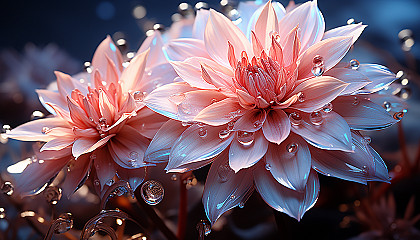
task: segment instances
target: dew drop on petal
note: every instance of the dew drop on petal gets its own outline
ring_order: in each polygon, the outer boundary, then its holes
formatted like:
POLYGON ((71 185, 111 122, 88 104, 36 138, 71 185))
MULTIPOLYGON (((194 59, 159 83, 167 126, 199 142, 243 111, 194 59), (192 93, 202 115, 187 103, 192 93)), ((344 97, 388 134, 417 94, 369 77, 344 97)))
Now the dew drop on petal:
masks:
POLYGON ((196 226, 197 231, 199 232, 200 238, 200 239, 204 239, 204 236, 206 236, 210 234, 211 233, 211 229, 210 225, 207 220, 200 220, 198 224, 196 226))
POLYGON ((173 103, 176 105, 182 104, 181 103, 185 98, 185 94, 183 93, 176 93, 171 95, 170 95, 168 99, 173 103))
POLYGON ((311 113, 309 117, 310 122, 315 125, 321 125, 323 123, 324 119, 321 111, 315 111, 311 113))
POLYGON ((6 213, 4 208, 2 207, 0 207, 0 219, 2 219, 6 218, 6 213))
POLYGON ((391 109, 391 103, 390 103, 386 101, 384 101, 383 106, 385 109, 385 110, 389 112, 391 109))
POLYGON ((2 129, 2 133, 9 133, 11 130, 11 126, 7 124, 3 125, 2 129))
POLYGON ((242 144, 244 146, 250 146, 254 141, 254 132, 238 131, 237 134, 237 138, 238 142, 242 144))
POLYGON ((333 110, 333 106, 332 103, 328 103, 326 104, 322 107, 322 111, 325 113, 329 113, 333 110))
POLYGON ((366 144, 370 144, 371 142, 371 138, 369 136, 365 136, 363 139, 363 142, 366 144))
POLYGON ((289 119, 292 125, 299 125, 302 121, 302 116, 297 112, 292 112, 291 114, 290 112, 289 119))
POLYGON ((98 180, 94 180, 94 184, 97 186, 101 185, 100 184, 100 181, 98 180))
POLYGON ((313 75, 317 77, 322 75, 323 74, 325 70, 324 61, 322 56, 316 55, 313 59, 312 63, 312 67, 311 72, 312 70, 313 75))
POLYGON ((353 104, 354 105, 358 105, 359 103, 359 99, 356 97, 354 97, 352 105, 353 104))
POLYGON ((135 91, 133 94, 133 96, 134 100, 139 101, 143 101, 147 94, 146 92, 139 91, 135 91))
POLYGON ((141 189, 141 195, 143 199, 147 204, 151 205, 155 205, 159 204, 162 200, 164 196, 164 189, 161 183, 157 181, 153 180, 149 180, 142 184, 141 189))
POLYGON ((397 112, 395 113, 394 113, 393 117, 395 118, 393 119, 400 120, 403 118, 404 114, 404 112, 397 112))
POLYGON ((269 171, 270 169, 271 171, 271 166, 268 162, 265 166, 265 169, 269 171))
POLYGON ((314 57, 312 62, 314 66, 319 66, 324 64, 324 60, 322 56, 318 55, 314 56, 314 57))
POLYGON ((138 160, 139 156, 139 153, 135 151, 131 151, 129 154, 129 159, 134 160, 138 160))
POLYGON ((220 139, 224 139, 228 137, 230 135, 230 131, 226 129, 222 129, 224 130, 219 131, 219 137, 220 139))
POLYGON ((9 196, 13 194, 14 190, 14 187, 11 182, 5 181, 7 182, 4 182, 1 188, 2 192, 7 195, 9 196))
POLYGON ((232 121, 228 123, 227 130, 232 131, 234 127, 235 122, 232 121))
POLYGON ((228 163, 227 163, 219 166, 218 171, 218 180, 222 183, 223 183, 229 180, 230 177, 233 172, 233 171, 230 167, 228 163))
POLYGON ((44 113, 40 112, 42 111, 36 110, 33 112, 32 112, 31 116, 31 120, 35 120, 43 118, 45 116, 44 113))
POLYGON ((238 206, 240 208, 244 208, 245 204, 245 202, 240 202, 238 206))
POLYGON ((286 148, 287 152, 292 153, 296 153, 298 149, 298 144, 296 143, 291 143, 289 144, 288 144, 286 148))
POLYGON ((115 182, 113 179, 109 179, 111 180, 108 180, 105 184, 109 186, 113 185, 115 182))
POLYGON ((56 186, 48 186, 43 192, 43 194, 47 202, 53 205, 57 204, 59 200, 60 200, 62 196, 62 192, 61 188, 60 188, 56 186))
POLYGON ((305 100, 305 96, 303 92, 301 92, 298 98, 299 103, 300 102, 304 102, 305 100))
POLYGON ((62 213, 55 222, 56 224, 54 231, 55 234, 59 234, 64 233, 70 230, 73 226, 73 217, 71 213, 62 213))
POLYGON ((201 138, 205 138, 207 135, 207 130, 206 129, 201 127, 200 129, 199 127, 198 134, 201 138))
POLYGON ((178 179, 177 175, 176 174, 172 174, 171 179, 173 181, 177 181, 178 179))
POLYGON ((263 123, 260 121, 258 120, 253 123, 254 128, 261 128, 261 127, 263 123))
POLYGON ((42 133, 45 134, 51 129, 48 127, 43 127, 42 129, 42 133))
POLYGON ((359 68, 360 64, 358 60, 354 59, 352 59, 351 61, 350 59, 349 65, 350 63, 350 67, 354 70, 357 70, 359 68))

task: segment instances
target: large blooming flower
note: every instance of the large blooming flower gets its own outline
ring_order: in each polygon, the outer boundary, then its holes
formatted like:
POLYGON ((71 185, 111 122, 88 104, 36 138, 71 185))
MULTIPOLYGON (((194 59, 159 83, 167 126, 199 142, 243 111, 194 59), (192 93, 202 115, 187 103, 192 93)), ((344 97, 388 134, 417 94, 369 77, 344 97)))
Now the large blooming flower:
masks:
POLYGON ((56 72, 58 91, 38 90, 40 100, 54 116, 32 121, 13 129, 7 136, 16 139, 26 141, 38 141, 45 142, 40 149, 35 151, 36 159, 29 164, 18 178, 20 192, 29 192, 41 186, 54 176, 64 167, 68 167, 65 180, 62 186, 67 195, 71 195, 77 187, 85 178, 89 174, 91 167, 95 169, 97 182, 101 189, 114 183, 115 177, 127 181, 134 190, 142 182, 145 172, 143 167, 147 165, 143 160, 144 153, 152 137, 160 127, 168 119, 163 116, 157 114, 145 107, 142 101, 145 95, 161 84, 171 82, 176 75, 171 66, 165 59, 161 50, 161 40, 158 31, 146 40, 135 57, 129 63, 123 63, 121 54, 109 36, 97 48, 92 61, 92 73, 83 79, 76 79, 64 73, 56 72))
MULTIPOLYGON (((359 64, 356 59, 348 63, 339 63, 366 26, 359 24, 349 25, 326 31, 323 17, 315 2, 305 3, 288 12, 278 3, 274 5, 270 2, 255 11, 250 19, 243 19, 249 26, 239 28, 231 21, 214 10, 198 12, 193 29, 205 29, 201 40, 177 40, 176 44, 169 43, 166 47, 167 56, 176 60, 184 58, 186 60, 171 62, 179 76, 185 81, 166 85, 153 91, 145 100, 146 106, 173 119, 164 124, 152 141, 146 153, 146 161, 163 161, 169 156, 167 172, 184 172, 204 166, 214 160, 207 178, 203 200, 206 212, 212 223, 224 212, 244 202, 255 187, 262 197, 270 206, 299 220, 306 211, 314 205, 318 196, 319 184, 316 172, 366 184, 369 181, 388 181, 388 172, 383 160, 369 145, 369 140, 364 138, 357 130, 381 129, 397 122, 382 106, 383 98, 374 93, 394 80, 396 76, 383 66, 371 64, 359 64)), ((402 113, 397 113, 396 118, 401 117, 402 113)))

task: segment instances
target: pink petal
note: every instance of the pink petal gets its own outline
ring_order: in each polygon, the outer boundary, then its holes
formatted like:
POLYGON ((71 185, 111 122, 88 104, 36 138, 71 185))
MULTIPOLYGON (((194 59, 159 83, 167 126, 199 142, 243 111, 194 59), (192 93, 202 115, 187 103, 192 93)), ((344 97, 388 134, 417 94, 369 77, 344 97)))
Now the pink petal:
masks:
POLYGON ((104 77, 107 72, 107 64, 108 66, 106 55, 110 58, 117 68, 119 73, 122 71, 122 66, 123 60, 120 52, 113 42, 110 36, 106 36, 108 37, 100 43, 95 52, 92 61, 93 70, 98 69, 102 75, 104 77))
POLYGON ((275 144, 269 144, 266 156, 266 167, 277 181, 286 187, 300 192, 304 192, 311 168, 311 155, 306 141, 299 136, 292 133, 288 138, 279 145, 275 144), (298 149, 291 151, 294 146, 298 149))
POLYGON ((93 126, 93 124, 89 119, 84 110, 72 99, 68 97, 67 96, 67 101, 68 107, 70 114, 70 116, 74 124, 75 124, 79 127, 84 128, 88 128, 89 126, 93 126))
POLYGON ((306 77, 313 76, 311 71, 313 66, 313 59, 317 54, 323 58, 325 71, 327 71, 336 65, 345 55, 349 49, 352 45, 352 37, 334 37, 321 41, 307 49, 300 58, 300 62, 298 71, 299 79, 302 79, 306 77))
POLYGON ((288 117, 286 113, 282 110, 270 110, 267 115, 266 121, 264 123, 262 127, 265 138, 270 142, 274 143, 279 144, 285 140, 289 135, 290 131, 290 122, 288 117))
POLYGON ((336 98, 349 84, 341 81, 335 78, 327 76, 322 76, 320 77, 315 77, 305 80, 296 87, 288 96, 292 96, 299 93, 303 93, 303 101, 297 101, 289 107, 300 110, 306 112, 311 112, 319 109, 336 98))
POLYGON ((63 137, 57 138, 51 140, 44 144, 40 150, 40 151, 49 150, 60 150, 67 147, 73 143, 74 141, 74 136, 67 136, 63 137))
POLYGON ((398 122, 382 107, 368 100, 361 98, 363 97, 353 96, 343 96, 339 97, 332 102, 334 111, 338 113, 341 117, 342 116, 352 129, 361 130, 377 130, 386 128, 398 122))
POLYGON ((44 133, 43 134, 43 129, 45 133, 45 131, 56 127, 69 127, 67 122, 60 118, 55 117, 51 118, 47 118, 31 121, 21 125, 13 129, 7 133, 7 137, 23 141, 40 141, 47 142, 55 138, 44 133))
POLYGON ((396 75, 392 72, 386 67, 381 65, 375 64, 360 64, 359 68, 356 70, 360 73, 366 76, 371 83, 367 85, 357 93, 371 93, 376 92, 382 89, 390 84, 395 80, 396 80, 396 75))
POLYGON ((168 84, 158 88, 146 96, 143 102, 148 107, 154 111, 158 113, 173 119, 179 119, 178 113, 178 109, 177 105, 170 100, 169 97, 175 94, 183 94, 186 92, 195 90, 197 89, 192 87, 183 81, 178 83, 168 84))
POLYGON ((291 30, 297 26, 301 29, 299 38, 301 43, 301 52, 303 52, 307 49, 313 45, 317 43, 322 39, 325 29, 325 24, 323 16, 317 6, 317 1, 310 1, 312 2, 307 2, 301 5, 285 15, 279 22, 280 27, 279 36, 286 36, 291 30))
POLYGON ((146 168, 130 169, 123 168, 119 166, 117 166, 117 173, 120 178, 128 182, 132 190, 135 191, 140 184, 144 181, 146 174, 146 168))
POLYGON ((332 151, 319 149, 311 146, 310 147, 313 168, 322 174, 360 183, 365 184, 369 181, 378 181, 389 182, 388 172, 385 164, 378 154, 369 146, 364 138, 355 132, 352 132, 352 140, 354 147, 354 152, 332 151))
MULTIPOLYGON (((215 127, 211 126, 199 126, 198 124, 194 124, 184 131, 174 144, 171 149, 169 162, 165 169, 170 173, 173 169, 186 168, 186 171, 195 169, 188 168, 188 164, 202 162, 207 163, 206 160, 218 155, 229 145, 233 138, 233 134, 224 138, 219 137, 221 131, 226 130, 226 126, 215 127)), ((205 165, 201 165, 200 167, 205 165)))
POLYGON ((133 128, 127 125, 124 125, 117 135, 113 138, 111 140, 108 146, 109 151, 113 159, 117 163, 122 167, 131 169, 136 168, 142 167, 146 165, 143 160, 145 152, 150 141, 144 137, 133 128))
POLYGON ((143 77, 146 65, 146 58, 147 60, 149 54, 149 50, 147 50, 133 58, 128 66, 122 73, 120 78, 122 83, 121 82, 123 92, 134 91, 140 90, 142 85, 142 77, 143 77))
POLYGON ((181 78, 191 86, 194 87, 202 89, 217 89, 215 86, 207 82, 203 79, 202 74, 201 66, 195 66, 189 63, 185 62, 171 62, 171 66, 172 65, 174 69, 181 78))
POLYGON ((260 163, 254 171, 254 179, 256 188, 266 203, 276 210, 285 213, 290 216, 297 219, 299 222, 307 210, 313 207, 313 206, 317 200, 320 186, 318 177, 315 171, 311 169, 308 179, 306 187, 304 192, 299 192, 285 187, 277 182, 266 170, 263 163, 260 163))
POLYGON ((105 184, 109 186, 114 182, 110 181, 115 175, 117 166, 116 165, 110 153, 109 153, 107 148, 101 148, 96 150, 92 153, 90 157, 94 159, 93 162, 96 172, 96 174, 99 180, 101 185, 102 190, 105 184))
POLYGON ((265 110, 258 109, 254 109, 248 111, 237 120, 234 125, 233 131, 241 131, 254 132, 259 130, 263 125, 266 119, 266 115, 267 115, 265 110))
POLYGON ((362 25, 362 23, 357 23, 359 24, 350 24, 343 26, 335 28, 325 32, 322 39, 323 40, 335 37, 349 36, 353 37, 352 42, 353 45, 359 37, 363 31, 367 26, 368 25, 362 25))
POLYGON ((331 112, 326 114, 322 114, 322 123, 318 125, 312 123, 310 119, 310 114, 300 113, 303 117, 303 121, 297 125, 292 125, 291 130, 304 138, 311 144, 314 146, 322 149, 333 150, 352 151, 351 138, 350 128, 345 120, 339 115, 334 112, 331 112))
POLYGON ((66 177, 64 182, 61 186, 61 187, 69 199, 73 194, 81 185, 87 178, 88 177, 91 166, 91 160, 90 155, 87 154, 80 157, 74 162, 72 166, 67 169, 66 177))
POLYGON ((255 108, 256 104, 255 98, 250 95, 246 92, 239 89, 237 89, 236 92, 238 97, 239 103, 243 108, 247 109, 251 109, 255 108))
POLYGON ((106 137, 99 140, 96 139, 98 138, 80 138, 74 141, 72 148, 72 153, 73 155, 76 159, 82 155, 86 153, 87 153, 91 152, 107 143, 115 134, 111 134, 106 137))
POLYGON ((259 161, 265 154, 267 150, 268 146, 268 141, 264 137, 262 131, 258 131, 253 134, 253 139, 251 143, 248 141, 246 142, 248 145, 242 143, 239 141, 243 141, 239 135, 239 133, 235 134, 236 136, 232 142, 229 151, 229 164, 232 169, 237 173, 239 170, 251 167, 259 161))
POLYGON ((140 91, 142 91, 148 93, 152 92, 155 89, 161 86, 171 83, 173 83, 178 76, 170 63, 164 63, 166 64, 162 64, 154 66, 148 69, 147 70, 145 74, 144 73, 141 82, 140 91))
MULTIPOLYGON (((265 6, 266 5, 258 5, 263 3, 253 3, 252 1, 248 1, 246 2, 240 2, 238 9, 240 13, 241 18, 246 25, 242 26, 241 22, 238 26, 242 31, 242 32, 246 33, 246 36, 250 39, 251 34, 251 30, 255 30, 255 25, 265 6), (246 15, 242 15, 245 10, 246 15), (248 18, 246 17, 249 16, 248 18)), ((286 13, 285 9, 281 3, 277 2, 271 2, 272 5, 276 14, 276 16, 278 20, 282 19, 285 15, 286 13)))
POLYGON ((70 75, 57 71, 53 73, 56 75, 57 79, 57 87, 59 92, 63 99, 67 96, 71 96, 72 91, 77 88, 78 89, 84 94, 88 93, 86 87, 77 80, 72 78, 70 75))
MULTIPOLYGON (((277 16, 272 4, 271 5, 271 1, 268 1, 263 8, 261 13, 256 22, 255 27, 255 32, 257 37, 261 42, 266 50, 270 49, 271 43, 271 34, 280 32, 279 31, 279 26, 277 16)), ((257 55, 261 53, 253 53, 257 55)))
POLYGON ((230 98, 226 98, 226 99, 216 102, 205 108, 193 119, 196 121, 215 126, 219 126, 227 123, 231 121, 235 118, 244 114, 244 111, 240 105, 237 99, 230 98))
POLYGON ((162 125, 169 119, 166 117, 156 113, 151 110, 147 108, 143 108, 139 111, 138 111, 136 116, 134 117, 129 118, 129 120, 125 123, 128 125, 134 128, 141 134, 147 138, 153 138, 162 125))
POLYGON ((150 143, 145 153, 144 161, 147 162, 154 163, 165 162, 169 160, 169 154, 172 146, 182 133, 185 131, 186 127, 183 126, 181 122, 173 120, 168 120, 165 124, 164 123, 150 143))
POLYGON ((48 91, 50 90, 37 89, 36 92, 38 95, 40 101, 45 108, 51 113, 55 115, 57 115, 53 108, 46 104, 47 102, 49 103, 53 103, 60 107, 60 108, 68 110, 67 104, 65 98, 58 92, 48 91))
POLYGON ((389 103, 390 105, 388 109, 389 110, 388 112, 393 115, 407 112, 408 106, 407 102, 403 99, 399 97, 395 96, 391 94, 386 94, 374 93, 372 94, 365 94, 357 95, 358 98, 363 98, 372 102, 380 106, 384 106, 384 103, 389 103))
POLYGON ((209 17, 210 11, 205 9, 199 9, 196 14, 195 19, 193 26, 192 33, 193 38, 201 40, 204 40, 204 33, 207 22, 209 17))
POLYGON ((249 55, 253 52, 249 42, 239 28, 232 23, 232 21, 227 18, 223 15, 211 9, 209 19, 205 31, 204 36, 204 40, 206 47, 207 51, 211 57, 217 62, 227 67, 231 66, 230 65, 227 57, 228 49, 228 41, 230 41, 237 51, 236 52, 236 58, 240 60, 240 55, 242 51, 246 51, 249 55))
POLYGON ((340 95, 344 95, 351 94, 356 91, 371 83, 366 76, 355 70, 347 68, 344 68, 334 67, 324 74, 324 76, 331 76, 344 82, 350 84, 343 91, 340 95))
POLYGON ((229 167, 228 156, 228 151, 225 151, 217 157, 211 167, 207 176, 206 182, 203 195, 203 203, 206 214, 211 223, 213 225, 221 215, 227 211, 245 202, 253 192, 252 169, 244 169, 236 173, 229 167))
POLYGON ((191 56, 198 57, 210 58, 207 52, 206 53, 204 42, 201 40, 189 38, 183 38, 179 39, 176 39, 171 41, 164 47, 164 51, 165 51, 169 60, 174 61, 182 61, 186 59, 191 56))
POLYGON ((166 57, 165 56, 162 50, 163 46, 163 42, 162 37, 160 31, 154 31, 152 35, 147 37, 143 42, 136 55, 137 56, 143 54, 147 51, 150 51, 147 58, 147 62, 145 64, 146 68, 149 68, 158 65, 162 64, 167 63, 166 57))

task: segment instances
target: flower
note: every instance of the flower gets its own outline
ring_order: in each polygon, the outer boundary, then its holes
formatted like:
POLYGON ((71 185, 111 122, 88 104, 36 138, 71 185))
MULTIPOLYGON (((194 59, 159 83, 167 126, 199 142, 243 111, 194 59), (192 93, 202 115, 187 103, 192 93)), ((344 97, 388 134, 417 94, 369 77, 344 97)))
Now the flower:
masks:
POLYGON ((278 3, 269 2, 253 13, 250 19, 243 19, 249 26, 240 28, 217 11, 199 11, 194 24, 194 29, 203 29, 204 35, 194 40, 178 40, 176 49, 169 43, 165 50, 170 59, 175 70, 184 81, 166 85, 155 90, 145 98, 146 105, 155 111, 173 119, 164 124, 155 136, 147 150, 145 160, 151 162, 163 161, 169 156, 167 172, 184 172, 199 168, 213 161, 206 181, 203 202, 208 217, 213 224, 221 214, 234 207, 243 204, 255 188, 270 206, 299 220, 316 202, 319 190, 319 180, 316 172, 365 184, 369 181, 389 181, 387 169, 382 159, 369 145, 370 140, 362 136, 357 130, 373 130, 387 127, 397 122, 404 113, 400 111, 394 119, 382 106, 384 96, 375 93, 395 80, 395 75, 383 66, 372 64, 361 64, 356 60, 346 63, 339 63, 366 26, 359 24, 349 25, 326 31, 323 17, 315 1, 305 3, 288 12, 278 3))
POLYGON ((62 169, 67 166, 67 174, 62 188, 69 197, 94 168, 98 181, 94 181, 102 191, 106 191, 106 187, 112 185, 115 179, 126 180, 134 190, 143 181, 145 174, 144 166, 151 165, 143 162, 143 157, 150 140, 167 118, 157 114, 145 107, 142 101, 145 95, 161 84, 165 84, 172 81, 175 75, 171 66, 166 61, 161 50, 161 35, 157 32, 145 40, 138 53, 129 64, 123 62, 121 54, 109 36, 99 45, 93 57, 92 64, 92 73, 85 78, 79 80, 60 72, 55 72, 57 79, 58 92, 47 90, 37 90, 40 99, 43 104, 54 116, 29 122, 15 128, 6 135, 10 138, 25 141, 38 141, 45 142, 39 150, 35 150, 36 157, 26 167, 18 178, 18 189, 26 193, 38 188, 56 175, 62 169))

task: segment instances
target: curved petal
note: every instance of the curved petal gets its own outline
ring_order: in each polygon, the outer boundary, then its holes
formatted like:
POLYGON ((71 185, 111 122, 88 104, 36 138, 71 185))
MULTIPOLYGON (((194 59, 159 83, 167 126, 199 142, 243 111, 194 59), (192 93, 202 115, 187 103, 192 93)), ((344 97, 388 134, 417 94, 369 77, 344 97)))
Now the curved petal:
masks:
POLYGON ((139 90, 144 92, 149 93, 156 89, 157 88, 167 84, 175 82, 175 80, 178 76, 170 63, 166 63, 158 65, 148 68, 146 72, 143 76, 140 83, 139 90))
POLYGON ((353 38, 352 40, 352 44, 354 44, 359 37, 363 31, 367 26, 368 25, 362 25, 362 23, 357 23, 359 24, 350 24, 332 29, 325 32, 322 39, 323 40, 335 37, 347 36, 351 36, 353 38))
MULTIPOLYGON (((178 105, 178 113, 181 121, 191 121, 204 109, 214 103, 222 100, 227 99, 225 95, 217 91, 211 90, 197 90, 188 92, 183 95, 182 100, 178 105)), ((180 98, 176 94, 175 98, 180 98)))
POLYGON ((344 82, 349 84, 341 93, 340 95, 346 95, 351 94, 367 85, 372 82, 367 78, 367 77, 356 70, 345 68, 334 67, 324 74, 324 76, 331 76, 344 82))
POLYGON ((194 87, 202 89, 217 89, 214 85, 208 82, 203 78, 202 73, 202 69, 199 67, 186 62, 171 62, 171 66, 172 65, 174 69, 181 78, 191 86, 194 87))
POLYGON ((313 45, 317 43, 322 39, 325 29, 325 24, 323 16, 317 6, 317 1, 309 1, 296 8, 292 11, 288 13, 281 19, 279 23, 280 27, 279 36, 286 36, 291 30, 297 26, 301 29, 299 38, 301 43, 301 52, 303 52, 307 49, 313 45))
POLYGON ((309 147, 311 152, 313 168, 322 174, 360 183, 365 184, 369 181, 378 181, 389 182, 388 172, 386 166, 381 158, 368 144, 364 138, 358 134, 352 132, 352 140, 354 147, 354 152, 332 151, 319 149, 311 146, 309 147))
POLYGON ((146 58, 147 60, 149 54, 149 50, 146 50, 132 59, 127 67, 122 73, 120 79, 123 93, 124 92, 126 92, 140 90, 142 83, 142 78, 144 74, 146 63, 146 58))
POLYGON ((266 153, 268 148, 268 142, 263 135, 262 131, 258 131, 254 133, 252 132, 247 134, 252 134, 251 139, 245 142, 241 139, 240 132, 235 132, 237 133, 235 138, 232 142, 229 151, 229 165, 236 173, 242 169, 248 168, 252 166, 258 162, 266 153))
POLYGON ((97 177, 101 185, 102 190, 105 184, 109 186, 113 184, 112 180, 115 175, 116 171, 116 167, 117 167, 114 161, 107 148, 101 148, 96 150, 91 154, 90 158, 94 159, 93 160, 93 163, 95 168, 97 177))
POLYGON ((68 122, 59 118, 56 117, 52 118, 48 118, 40 119, 28 122, 17 127, 13 129, 5 135, 9 138, 12 138, 17 140, 26 141, 40 141, 47 142, 54 139, 55 137, 49 135, 44 133, 45 132, 56 127, 65 127, 69 128, 68 122))
POLYGON ((371 93, 376 92, 382 89, 390 84, 395 80, 396 80, 396 75, 392 72, 386 67, 381 65, 375 64, 360 64, 359 68, 356 70, 366 76, 371 82, 371 83, 367 85, 357 93, 371 93))
POLYGON ((241 107, 237 99, 230 98, 226 98, 226 99, 216 102, 205 108, 193 119, 196 121, 215 126, 219 126, 227 123, 231 121, 238 116, 243 115, 245 111, 241 107))
POLYGON ((204 40, 204 33, 207 22, 209 17, 210 11, 205 9, 199 9, 196 14, 196 15, 192 30, 192 34, 193 38, 200 40, 204 40))
POLYGON ((311 112, 321 108, 326 104, 330 102, 336 98, 349 84, 341 81, 335 78, 327 76, 320 77, 316 77, 305 80, 296 87, 289 95, 290 97, 296 94, 301 93, 304 95, 299 98, 299 101, 294 102, 290 107, 296 109, 306 112, 311 112))
POLYGON ((268 111, 266 120, 263 125, 262 128, 265 138, 269 141, 273 143, 279 144, 282 142, 289 136, 290 130, 291 124, 290 126, 290 121, 286 113, 282 110, 276 109, 275 109, 268 111))
POLYGON ((237 120, 234 125, 233 131, 242 131, 253 132, 257 131, 262 127, 265 122, 266 118, 267 115, 265 110, 258 109, 254 109, 248 111, 237 120))
POLYGON ((327 71, 336 65, 345 55, 352 45, 352 37, 334 37, 321 41, 307 49, 300 58, 300 63, 298 69, 299 80, 300 79, 314 75, 311 72, 313 65, 313 59, 317 54, 323 58, 325 71, 327 71))
POLYGON ((239 28, 232 23, 232 21, 227 18, 223 15, 211 9, 209 19, 207 23, 204 35, 204 40, 206 47, 207 51, 211 57, 217 62, 227 67, 230 67, 227 54, 228 52, 228 41, 237 49, 236 54, 236 58, 240 60, 240 55, 242 51, 246 51, 249 55, 253 52, 249 42, 239 28))
POLYGON ((163 49, 166 53, 166 57, 171 61, 182 61, 188 58, 193 56, 195 57, 199 57, 210 58, 210 57, 206 51, 205 48, 204 42, 201 40, 189 38, 182 38, 180 39, 176 39, 171 41, 167 44, 165 45, 163 49))
POLYGON ((286 187, 300 192, 304 192, 311 168, 311 155, 306 141, 296 134, 291 134, 288 138, 279 145, 275 144, 270 144, 266 154, 266 167, 277 181, 286 187))
MULTIPOLYGON (((261 2, 257 2, 248 1, 244 2, 240 2, 238 8, 242 21, 238 26, 246 35, 250 40, 251 38, 251 30, 255 30, 255 26, 257 21, 261 14, 265 6, 260 4, 262 3, 261 2), (242 22, 245 24, 247 25, 242 25, 242 22)), ((281 3, 277 2, 271 2, 272 5, 276 14, 278 21, 284 17, 286 13, 286 11, 284 7, 281 3)))
POLYGON ((72 146, 72 153, 73 155, 76 159, 82 155, 86 153, 87 153, 91 152, 107 143, 115 134, 112 134, 98 140, 97 138, 80 138, 75 140, 72 146))
MULTIPOLYGON (((277 17, 273 6, 270 1, 268 1, 263 8, 261 13, 256 22, 255 27, 255 31, 256 35, 259 40, 263 45, 264 49, 268 50, 270 48, 271 44, 271 35, 274 33, 278 33, 279 31, 279 26, 277 17)), ((255 55, 260 54, 254 52, 255 55)))
POLYGON ((185 131, 186 127, 183 126, 181 122, 173 120, 169 120, 164 124, 163 124, 150 143, 145 153, 144 161, 147 162, 154 163, 165 162, 169 160, 169 154, 171 150, 172 146, 182 133, 185 131))
POLYGON ((123 61, 121 53, 117 47, 115 45, 112 40, 110 36, 107 36, 107 38, 101 42, 99 46, 97 48, 92 59, 93 73, 97 68, 103 77, 107 73, 107 69, 108 63, 107 57, 110 58, 117 68, 119 74, 122 70, 122 65, 123 61))
POLYGON ((377 130, 386 128, 398 122, 382 107, 366 99, 356 96, 341 96, 336 99, 332 102, 334 111, 341 115, 352 129, 359 130, 377 130))
POLYGON ((141 134, 145 137, 148 138, 152 139, 160 128, 168 119, 166 117, 156 113, 151 110, 147 108, 143 108, 139 111, 138 111, 136 116, 134 117, 129 118, 129 120, 125 123, 128 125, 134 128, 141 134))
POLYGON ((74 135, 72 136, 62 136, 51 140, 44 144, 40 150, 40 151, 49 150, 60 150, 69 146, 74 142, 74 135))
POLYGON ((73 194, 79 188, 83 182, 83 180, 87 178, 91 167, 91 159, 90 155, 86 154, 85 154, 72 163, 68 164, 72 166, 68 166, 66 175, 65 180, 61 187, 69 199, 73 194))
POLYGON ((35 90, 38 95, 40 101, 44 108, 48 110, 51 114, 56 115, 58 115, 57 114, 52 107, 45 103, 52 103, 58 106, 63 109, 67 110, 68 112, 68 108, 67 103, 64 97, 58 92, 49 91, 49 90, 38 89, 36 90, 35 90))
POLYGON ((147 57, 147 61, 145 64, 146 68, 149 68, 158 65, 162 64, 167 63, 167 60, 162 50, 163 46, 163 42, 162 37, 160 31, 153 31, 152 35, 147 37, 143 42, 136 55, 140 55, 147 51, 149 48, 150 52, 147 57))
MULTIPOLYGON (((201 162, 204 160, 209 159, 221 153, 229 145, 233 138, 233 134, 224 138, 219 137, 220 131, 226 130, 226 126, 215 127, 211 126, 203 126, 198 124, 194 124, 184 131, 174 144, 171 149, 169 162, 165 169, 170 172, 174 169, 178 169, 182 167, 188 166, 188 164, 201 162)), ((194 170, 187 167, 187 170, 194 170)))
POLYGON ((334 112, 330 112, 322 115, 322 122, 319 122, 318 125, 311 123, 309 114, 302 113, 303 119, 300 124, 296 125, 292 125, 291 130, 304 138, 311 144, 314 146, 322 149, 333 150, 352 151, 351 139, 351 135, 350 128, 345 120, 339 115, 334 112))
POLYGON ((239 205, 244 203, 253 192, 252 169, 244 169, 236 173, 229 167, 229 160, 228 151, 225 151, 216 158, 211 167, 207 176, 206 182, 202 199, 206 214, 212 225, 213 225, 220 216, 227 211, 239 205))
POLYGON ((144 181, 146 174, 146 169, 145 167, 136 169, 128 169, 117 166, 117 173, 119 177, 120 178, 128 182, 132 190, 135 191, 140 184, 144 181))
POLYGON ((197 89, 192 87, 183 81, 178 83, 168 84, 156 89, 146 96, 143 102, 148 107, 154 111, 158 113, 173 119, 179 119, 178 113, 178 109, 177 105, 170 100, 169 97, 175 94, 182 94, 186 92, 195 90, 197 89))
POLYGON ((72 91, 76 89, 76 88, 80 90, 82 94, 86 94, 87 92, 86 86, 81 83, 77 80, 73 78, 69 75, 55 70, 54 74, 56 75, 57 81, 57 85, 58 91, 64 100, 66 96, 71 96, 72 91))
POLYGON ((148 140, 129 125, 124 125, 116 137, 112 138, 109 143, 109 150, 115 162, 119 164, 121 167, 128 168, 137 168, 142 167, 146 165, 143 160, 145 152, 150 141, 148 140))
POLYGON ((254 179, 256 188, 266 203, 276 210, 285 213, 290 216, 297 219, 299 221, 308 210, 314 205, 317 200, 320 186, 318 177, 315 171, 311 169, 308 179, 306 187, 304 192, 300 192, 287 188, 277 182, 266 170, 263 163, 260 163, 254 171, 254 179))

